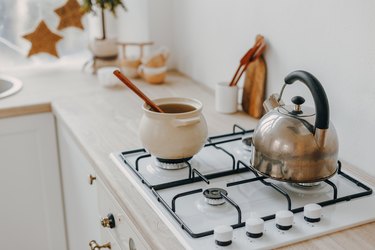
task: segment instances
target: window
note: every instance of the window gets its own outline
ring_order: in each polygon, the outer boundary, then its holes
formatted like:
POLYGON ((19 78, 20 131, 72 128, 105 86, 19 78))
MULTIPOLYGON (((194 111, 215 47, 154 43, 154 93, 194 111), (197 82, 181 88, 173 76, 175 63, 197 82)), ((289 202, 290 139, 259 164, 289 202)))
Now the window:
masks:
MULTIPOLYGON (((49 62, 57 61, 54 57, 44 53, 36 55, 31 58, 26 57, 31 46, 30 42, 21 36, 32 32, 43 19, 51 31, 60 35, 64 38, 58 42, 56 47, 60 58, 69 55, 77 53, 87 49, 88 39, 88 32, 74 27, 69 27, 59 31, 57 29, 59 22, 59 16, 53 11, 65 4, 66 0, 0 0, 0 68, 17 66, 30 64, 36 61, 49 62)), ((82 18, 83 25, 87 28, 87 23, 86 18, 82 18)))

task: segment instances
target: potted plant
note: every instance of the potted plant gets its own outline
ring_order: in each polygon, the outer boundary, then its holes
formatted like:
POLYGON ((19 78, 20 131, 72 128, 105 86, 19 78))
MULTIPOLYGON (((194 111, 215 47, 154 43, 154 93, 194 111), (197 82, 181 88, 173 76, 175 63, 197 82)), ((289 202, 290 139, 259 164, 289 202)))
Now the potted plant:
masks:
POLYGON ((96 15, 95 7, 100 9, 101 15, 101 22, 102 36, 101 38, 97 38, 90 44, 90 48, 92 51, 95 57, 100 58, 106 58, 110 59, 112 58, 116 59, 118 53, 117 48, 116 39, 108 38, 106 32, 105 10, 109 10, 116 18, 116 8, 120 6, 126 11, 126 7, 122 1, 123 0, 83 0, 81 8, 84 13, 92 13, 96 15))

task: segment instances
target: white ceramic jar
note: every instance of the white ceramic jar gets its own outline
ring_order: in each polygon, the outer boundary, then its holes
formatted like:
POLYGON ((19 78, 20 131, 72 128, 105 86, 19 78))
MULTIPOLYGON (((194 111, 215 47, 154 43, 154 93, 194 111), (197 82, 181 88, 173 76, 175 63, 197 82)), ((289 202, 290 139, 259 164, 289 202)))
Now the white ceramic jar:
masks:
MULTIPOLYGON (((150 106, 146 104, 143 105, 143 111, 144 113, 140 123, 140 138, 145 149, 152 155, 160 159, 171 160, 187 159, 198 153, 205 143, 207 136, 207 125, 205 119, 202 114, 202 103, 195 99, 183 98, 159 98, 161 99, 152 100, 163 109, 163 106, 170 104, 176 104, 175 108, 178 113, 159 113, 150 110, 150 106), (191 106, 192 110, 185 112, 178 112, 179 104, 191 106)), ((182 106, 181 110, 184 111, 182 106)))
POLYGON ((164 82, 167 75, 167 67, 165 66, 153 68, 154 67, 148 67, 144 65, 140 65, 138 69, 138 72, 140 76, 144 78, 147 82, 154 84, 160 84, 164 82))
POLYGON ((113 87, 117 85, 121 84, 121 83, 117 77, 112 73, 119 68, 115 67, 102 67, 97 70, 97 74, 100 85, 104 87, 113 87))
POLYGON ((238 86, 229 86, 229 82, 220 82, 216 85, 215 92, 215 107, 216 111, 220 113, 229 114, 237 112, 238 100, 238 86))

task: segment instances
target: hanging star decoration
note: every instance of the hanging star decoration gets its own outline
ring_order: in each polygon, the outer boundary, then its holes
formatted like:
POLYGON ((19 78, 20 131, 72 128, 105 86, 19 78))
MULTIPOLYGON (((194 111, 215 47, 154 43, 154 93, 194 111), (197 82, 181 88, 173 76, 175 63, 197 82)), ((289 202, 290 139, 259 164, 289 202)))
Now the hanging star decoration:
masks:
POLYGON ((81 10, 79 3, 75 0, 68 0, 63 6, 59 8, 54 10, 56 14, 60 17, 60 22, 57 29, 61 30, 67 27, 76 27, 82 30, 84 29, 83 25, 82 24, 81 19, 84 14, 81 10))
POLYGON ((63 37, 52 32, 47 26, 44 21, 41 21, 35 30, 31 33, 25 35, 22 37, 28 40, 32 43, 32 46, 28 54, 28 57, 43 52, 50 54, 54 56, 59 57, 57 53, 56 47, 56 43, 63 38, 63 37))

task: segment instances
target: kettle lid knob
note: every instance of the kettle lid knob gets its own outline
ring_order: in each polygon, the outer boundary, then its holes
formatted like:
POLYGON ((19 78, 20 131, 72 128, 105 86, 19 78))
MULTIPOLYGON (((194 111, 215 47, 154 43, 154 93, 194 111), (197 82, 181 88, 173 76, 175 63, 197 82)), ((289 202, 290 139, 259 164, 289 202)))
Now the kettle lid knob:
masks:
POLYGON ((295 96, 290 100, 296 105, 302 105, 305 101, 305 99, 303 97, 299 96, 295 96))
POLYGON ((293 112, 293 113, 298 114, 302 113, 301 106, 305 101, 305 100, 303 97, 299 96, 294 96, 291 100, 295 105, 293 112))

